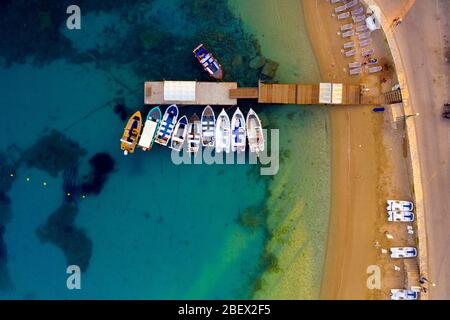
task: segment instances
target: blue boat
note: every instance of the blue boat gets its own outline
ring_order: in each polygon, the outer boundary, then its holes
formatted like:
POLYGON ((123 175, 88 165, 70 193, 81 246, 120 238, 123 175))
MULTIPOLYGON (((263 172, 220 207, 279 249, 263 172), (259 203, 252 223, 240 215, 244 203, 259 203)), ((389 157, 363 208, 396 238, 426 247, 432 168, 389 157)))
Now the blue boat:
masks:
POLYGON ((193 51, 194 56, 195 56, 206 72, 207 71, 210 75, 210 76, 220 81, 223 77, 223 72, 221 64, 218 61, 213 55, 204 48, 203 44, 198 45, 193 51))
POLYGON ((179 112, 177 105, 174 104, 168 107, 164 114, 154 142, 164 146, 167 146, 168 143, 174 130, 175 124, 176 124, 179 112))
POLYGON ((175 150, 180 152, 183 146, 183 145, 186 138, 188 126, 188 120, 186 116, 182 116, 184 117, 181 117, 176 125, 172 136, 170 148, 175 150))

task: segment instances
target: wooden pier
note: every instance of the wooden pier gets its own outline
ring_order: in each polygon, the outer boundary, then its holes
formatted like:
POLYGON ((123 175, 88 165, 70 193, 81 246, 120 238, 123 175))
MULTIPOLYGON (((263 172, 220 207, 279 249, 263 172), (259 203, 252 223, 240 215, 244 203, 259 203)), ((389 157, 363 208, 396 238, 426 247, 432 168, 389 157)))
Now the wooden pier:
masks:
POLYGON ((260 104, 286 104, 309 105, 350 105, 373 104, 382 103, 382 101, 376 97, 368 97, 362 94, 361 86, 336 83, 304 84, 267 84, 260 81, 257 88, 238 88, 237 82, 207 82, 185 81, 160 81, 156 82, 145 82, 145 104, 159 105, 164 104, 193 105, 237 105, 238 99, 257 99, 260 104))

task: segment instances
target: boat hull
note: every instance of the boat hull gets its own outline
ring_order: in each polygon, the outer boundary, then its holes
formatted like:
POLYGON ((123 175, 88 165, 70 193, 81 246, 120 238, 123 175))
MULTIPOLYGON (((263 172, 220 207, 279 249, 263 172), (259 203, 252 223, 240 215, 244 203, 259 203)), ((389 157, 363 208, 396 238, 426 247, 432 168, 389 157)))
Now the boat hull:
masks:
POLYGON ((186 138, 188 126, 188 122, 186 116, 184 116, 179 119, 172 135, 172 136, 170 148, 177 151, 181 151, 183 147, 184 142, 186 138))
POLYGON ((225 152, 229 153, 231 149, 231 139, 230 120, 224 109, 218 117, 216 124, 215 137, 215 151, 219 153, 225 152))
POLYGON ((147 117, 141 137, 138 144, 142 149, 144 151, 150 150, 152 148, 161 120, 161 112, 159 107, 155 107, 148 113, 147 117))
POLYGON ((154 142, 164 146, 167 146, 171 137, 179 114, 178 108, 176 105, 172 105, 167 108, 164 114, 159 128, 154 142))
POLYGON ((264 151, 264 142, 265 144, 264 137, 261 122, 257 114, 251 109, 247 115, 246 124, 247 134, 250 151, 254 153, 259 153, 264 151))
POLYGON ((232 118, 231 123, 231 152, 245 152, 246 148, 246 128, 244 115, 242 113, 238 107, 232 118))
POLYGON ((215 131, 216 121, 213 109, 209 106, 208 106, 203 110, 201 118, 202 128, 202 145, 205 147, 214 147, 215 143, 215 131))
POLYGON ((134 152, 140 136, 142 128, 142 117, 140 112, 138 111, 131 116, 126 125, 121 140, 121 148, 124 152, 124 154, 128 154, 134 152))

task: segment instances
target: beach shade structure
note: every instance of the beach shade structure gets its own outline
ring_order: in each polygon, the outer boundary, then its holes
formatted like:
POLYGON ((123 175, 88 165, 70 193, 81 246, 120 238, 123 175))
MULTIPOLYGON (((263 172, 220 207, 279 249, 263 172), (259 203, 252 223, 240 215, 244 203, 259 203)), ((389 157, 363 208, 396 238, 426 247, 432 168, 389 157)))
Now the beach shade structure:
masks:
POLYGON ((375 5, 370 5, 367 10, 367 14, 371 15, 365 20, 367 28, 368 27, 370 31, 373 31, 381 29, 381 11, 379 7, 375 5))

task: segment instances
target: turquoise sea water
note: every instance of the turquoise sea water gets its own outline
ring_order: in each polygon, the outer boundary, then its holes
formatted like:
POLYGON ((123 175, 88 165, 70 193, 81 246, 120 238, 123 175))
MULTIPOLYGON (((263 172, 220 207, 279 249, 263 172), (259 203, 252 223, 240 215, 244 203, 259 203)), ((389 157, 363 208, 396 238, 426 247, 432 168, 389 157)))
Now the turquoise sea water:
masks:
MULTIPOLYGON (((252 297, 256 279, 266 270, 261 260, 268 235, 263 225, 250 228, 243 226, 242 215, 247 209, 264 207, 272 177, 259 177, 257 167, 250 165, 180 165, 171 164, 169 149, 157 146, 149 153, 137 152, 128 158, 122 155, 119 142, 124 123, 117 111, 129 114, 138 109, 146 114, 151 107, 143 105, 143 81, 148 80, 210 80, 193 59, 190 51, 202 40, 225 65, 226 80, 235 80, 244 85, 256 85, 260 70, 248 69, 248 62, 261 53, 256 39, 243 29, 241 22, 230 12, 226 1, 208 1, 155 0, 143 1, 79 1, 82 12, 82 30, 67 30, 65 9, 71 3, 64 1, 54 4, 45 1, 19 2, 2 2, 0 8, 5 16, 0 26, 8 34, 0 42, 0 100, 2 133, 0 140, 0 298, 13 299, 195 299, 232 299, 252 297), (66 284, 68 264, 82 264, 82 290, 68 290, 66 284), (95 172, 89 161, 98 153, 107 154, 95 172), (17 30, 15 22, 26 15, 29 23, 17 30), (70 189, 70 184, 84 187, 83 183, 99 187, 95 192, 85 187, 70 189), (112 172, 101 172, 107 165, 110 161, 114 164, 112 172)), ((283 117, 288 121, 296 111, 292 108, 281 111, 256 107, 264 119, 276 112, 278 124, 283 117)), ((320 122, 327 115, 298 109, 299 115, 320 122)), ((290 142, 296 134, 313 133, 304 119, 305 130, 285 132, 290 142)), ((181 107, 184 114, 201 113, 201 107, 181 107)))

